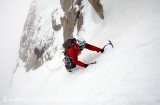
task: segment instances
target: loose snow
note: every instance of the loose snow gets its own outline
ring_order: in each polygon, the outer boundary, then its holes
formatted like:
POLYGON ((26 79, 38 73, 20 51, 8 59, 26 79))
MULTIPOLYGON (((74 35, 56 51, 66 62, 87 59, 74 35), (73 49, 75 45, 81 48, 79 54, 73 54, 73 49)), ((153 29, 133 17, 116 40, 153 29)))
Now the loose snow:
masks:
MULTIPOLYGON (((84 68, 77 67, 72 73, 68 73, 63 65, 59 70, 52 71, 47 68, 45 64, 35 71, 31 71, 27 74, 25 71, 22 63, 15 74, 12 82, 12 86, 8 94, 4 99, 4 103, 8 105, 52 105, 115 105, 160 105, 160 55, 160 29, 159 31, 160 24, 160 0, 131 0, 133 1, 125 0, 101 0, 104 10, 104 20, 101 20, 87 0, 83 1, 84 9, 83 7, 84 21, 83 30, 81 30, 80 35, 89 43, 100 47, 102 48, 110 39, 113 43, 115 48, 108 46, 103 54, 98 53, 87 50, 82 51, 82 53, 79 58, 82 62, 89 63, 97 60, 97 64, 91 65, 84 69, 84 68), (16 98, 22 98, 23 100, 19 102, 14 100, 16 98)), ((63 54, 61 53, 62 35, 58 33, 58 36, 55 32, 57 43, 59 49, 56 53, 54 57, 51 61, 46 62, 49 68, 54 69, 60 67, 63 63, 63 54)), ((58 10, 62 11, 59 6, 58 10)), ((47 2, 44 4, 47 5, 47 2)))

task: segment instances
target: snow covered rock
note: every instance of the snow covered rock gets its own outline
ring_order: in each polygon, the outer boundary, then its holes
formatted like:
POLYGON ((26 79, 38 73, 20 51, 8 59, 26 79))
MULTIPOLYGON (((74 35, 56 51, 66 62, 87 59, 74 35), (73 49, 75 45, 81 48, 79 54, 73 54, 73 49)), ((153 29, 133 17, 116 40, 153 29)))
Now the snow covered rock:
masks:
MULTIPOLYGON (((63 57, 63 53, 61 53, 60 47, 63 42, 63 38, 64 26, 58 31, 55 32, 52 27, 52 12, 58 8, 58 13, 62 13, 61 17, 65 18, 65 27, 67 27, 70 16, 63 12, 59 0, 36 0, 40 1, 33 12, 33 16, 30 16, 26 24, 29 27, 25 29, 23 38, 20 40, 22 41, 21 50, 22 58, 28 63, 32 53, 36 47, 40 50, 35 56, 41 56, 42 49, 45 45, 45 51, 43 54, 43 60, 52 59, 46 63, 48 67, 44 64, 36 70, 26 73, 24 70, 23 63, 20 62, 17 66, 17 70, 11 81, 12 86, 5 98, 5 105, 65 105, 131 105, 160 105, 160 56, 160 29, 159 31, 160 23, 160 0, 101 0, 103 7, 105 19, 104 20, 100 19, 98 15, 87 0, 83 0, 82 4, 84 7, 81 12, 84 18, 83 21, 83 25, 82 29, 85 30, 79 32, 86 41, 99 47, 103 47, 109 39, 113 42, 115 48, 113 49, 109 45, 103 54, 98 53, 86 50, 83 50, 82 54, 79 56, 79 60, 88 63, 94 61, 98 62, 94 65, 84 68, 77 67, 72 73, 68 73, 65 69, 65 67, 62 61, 63 57), (13 102, 11 97, 21 97, 25 100, 22 102, 17 101, 13 102), (28 102, 25 98, 34 99, 34 101, 28 102)), ((78 3, 67 11, 73 10, 75 13, 80 10, 77 5, 82 3, 78 3)), ((60 20, 54 15, 56 20, 56 24, 62 24, 60 20)), ((74 27, 73 34, 77 33, 76 22, 74 27)))
MULTIPOLYGON (((54 34, 55 32, 59 31, 63 28, 62 33, 63 31, 63 39, 65 40, 73 37, 73 32, 77 35, 82 28, 84 15, 83 12, 85 11, 83 10, 85 5, 83 4, 85 4, 83 0, 63 0, 57 1, 51 0, 47 0, 45 4, 42 0, 33 0, 24 28, 23 33, 21 40, 19 54, 20 59, 25 63, 26 71, 28 71, 32 69, 36 69, 42 65, 44 61, 50 60, 54 56, 53 51, 52 49, 56 49, 56 46, 53 45, 55 39, 54 34), (34 53, 35 48, 37 48, 40 50, 44 49, 44 53, 40 54, 42 55, 40 56, 34 53), (57 6, 55 5, 59 5, 59 7, 57 6)), ((88 5, 90 1, 90 3, 102 19, 104 18, 103 13, 103 8, 99 1, 95 1, 89 0, 88 5)))
POLYGON ((61 28, 61 24, 58 24, 58 26, 56 20, 55 16, 54 16, 57 11, 57 8, 52 14, 52 27, 55 31, 59 31, 61 28))
POLYGON ((61 21, 63 28, 63 32, 64 40, 69 39, 67 38, 72 38, 73 36, 74 27, 76 26, 76 22, 78 21, 77 28, 78 29, 77 33, 78 33, 80 29, 82 24, 83 24, 83 16, 81 12, 81 11, 83 8, 82 3, 81 5, 82 0, 75 0, 75 3, 74 1, 73 3, 74 0, 61 0, 61 4, 62 8, 65 13, 63 17, 62 16, 61 21))
MULTIPOLYGON (((54 10, 55 9, 51 6, 48 6, 48 4, 42 3, 41 2, 43 1, 38 0, 34 0, 31 5, 30 8, 28 16, 25 23, 23 33, 21 38, 19 54, 19 58, 23 61, 25 65, 26 71, 28 71, 32 69, 36 69, 42 65, 44 60, 46 61, 52 58, 53 55, 51 51, 53 49, 56 49, 52 47, 54 40, 54 31, 52 26, 54 23, 52 20, 52 14, 54 10), (43 52, 40 56, 34 53, 35 48, 37 48, 40 50, 44 50, 43 52), (45 59, 44 57, 45 55, 45 59)), ((53 27, 57 30, 61 30, 60 29, 61 26, 59 24, 57 25, 53 27)), ((53 1, 49 0, 45 2, 49 2, 51 5, 53 1)))

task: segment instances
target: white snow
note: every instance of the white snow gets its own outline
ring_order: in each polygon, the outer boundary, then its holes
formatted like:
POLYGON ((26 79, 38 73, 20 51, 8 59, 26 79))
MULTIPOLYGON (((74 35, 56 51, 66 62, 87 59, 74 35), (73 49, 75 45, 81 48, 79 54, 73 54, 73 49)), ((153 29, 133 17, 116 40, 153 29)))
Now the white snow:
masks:
POLYGON ((0 0, 0 104, 2 105, 3 97, 5 95, 9 88, 9 81, 14 69, 17 62, 19 46, 20 41, 19 41, 22 34, 24 24, 29 10, 30 5, 32 0, 0 0))
MULTIPOLYGON (((102 54, 86 50, 83 51, 79 58, 83 62, 88 63, 93 61, 97 61, 97 64, 89 66, 86 69, 78 67, 71 73, 67 73, 64 66, 57 70, 53 71, 48 70, 45 64, 38 69, 37 70, 26 73, 22 64, 18 69, 14 76, 12 83, 12 87, 4 99, 4 104, 7 105, 52 105, 115 105, 159 105, 160 103, 160 55, 159 57, 160 51, 160 29, 159 31, 160 23, 160 0, 131 0, 133 1, 125 0, 101 0, 104 10, 104 20, 101 20, 94 10, 90 5, 87 0, 84 0, 83 3, 84 7, 83 11, 84 17, 84 23, 83 27, 84 31, 82 31, 80 35, 85 38, 87 42, 97 46, 102 47, 107 43, 109 39, 113 42, 115 48, 107 47, 104 53, 102 54), (24 99, 20 101, 14 101, 19 98, 24 99)), ((55 33, 58 49, 59 49, 52 60, 47 62, 48 67, 54 69, 62 65, 63 54, 61 53, 62 33, 63 29, 59 32, 55 33)))

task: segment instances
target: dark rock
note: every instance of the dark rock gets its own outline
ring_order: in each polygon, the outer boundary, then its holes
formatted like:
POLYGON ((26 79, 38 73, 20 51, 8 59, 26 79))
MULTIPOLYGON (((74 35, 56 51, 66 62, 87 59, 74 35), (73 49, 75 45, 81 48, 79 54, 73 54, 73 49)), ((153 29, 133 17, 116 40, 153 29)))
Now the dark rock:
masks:
POLYGON ((89 2, 92 6, 96 12, 100 17, 103 21, 104 18, 103 9, 103 7, 100 2, 100 0, 88 0, 89 2))
POLYGON ((59 31, 61 28, 61 24, 58 24, 57 26, 56 20, 54 16, 56 11, 58 10, 56 9, 52 14, 52 27, 55 31, 59 31))
POLYGON ((74 1, 75 0, 60 0, 61 6, 63 10, 65 13, 68 12, 74 1))
POLYGON ((73 8, 67 13, 65 14, 67 15, 61 18, 61 22, 63 27, 63 32, 64 40, 69 39, 67 38, 71 38, 74 36, 72 35, 74 28, 75 24, 77 20, 77 12, 75 8, 73 8))
POLYGON ((75 6, 77 3, 77 5, 81 5, 82 0, 78 0, 75 2, 75 6))
POLYGON ((83 16, 81 12, 78 18, 77 28, 78 32, 80 31, 81 27, 83 24, 83 16))
POLYGON ((63 27, 63 31, 64 41, 69 38, 73 38, 73 33, 76 22, 78 21, 77 28, 78 29, 77 33, 78 33, 80 29, 82 24, 83 24, 83 15, 81 13, 82 8, 83 10, 83 6, 81 4, 82 0, 76 0, 75 4, 73 4, 73 1, 75 0, 61 0, 62 3, 61 4, 63 9, 66 8, 65 13, 65 14, 61 19, 61 23, 63 27), (75 7, 73 6, 77 5, 79 6, 79 10, 77 11, 75 7), (65 3, 67 7, 64 7, 64 5, 65 3), (71 2, 66 2, 69 1, 71 2))
POLYGON ((57 24, 52 23, 52 26, 55 31, 59 31, 61 29, 61 25, 60 24, 56 25, 57 24))
POLYGON ((37 46, 34 50, 35 55, 36 53, 37 59, 37 60, 42 57, 43 54, 45 50, 44 51, 44 46, 42 49, 38 49, 37 46))

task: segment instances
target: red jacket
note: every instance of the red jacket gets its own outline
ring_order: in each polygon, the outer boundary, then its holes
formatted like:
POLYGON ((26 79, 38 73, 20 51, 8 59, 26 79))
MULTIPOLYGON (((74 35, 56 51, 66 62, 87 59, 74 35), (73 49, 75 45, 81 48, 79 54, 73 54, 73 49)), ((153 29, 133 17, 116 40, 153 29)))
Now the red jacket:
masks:
MULTIPOLYGON (((76 45, 76 40, 73 44, 73 46, 67 50, 67 54, 72 58, 72 62, 76 65, 78 65, 82 67, 84 67, 84 63, 78 60, 78 54, 83 50, 79 49, 79 48, 77 44, 76 45)), ((90 50, 99 52, 100 50, 101 49, 97 47, 89 44, 87 43, 86 42, 85 48, 90 50)))

